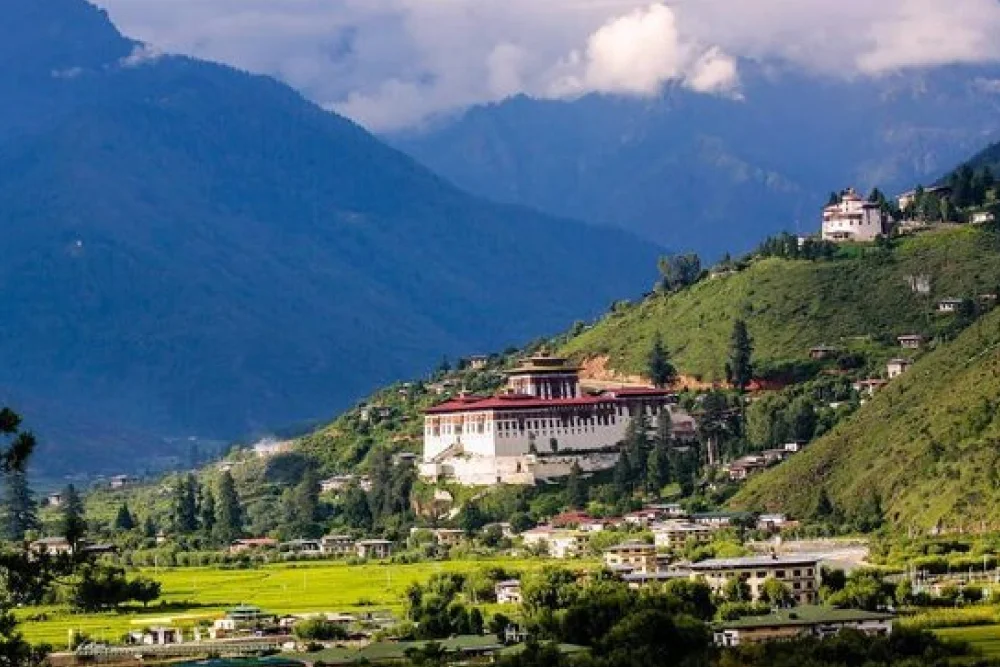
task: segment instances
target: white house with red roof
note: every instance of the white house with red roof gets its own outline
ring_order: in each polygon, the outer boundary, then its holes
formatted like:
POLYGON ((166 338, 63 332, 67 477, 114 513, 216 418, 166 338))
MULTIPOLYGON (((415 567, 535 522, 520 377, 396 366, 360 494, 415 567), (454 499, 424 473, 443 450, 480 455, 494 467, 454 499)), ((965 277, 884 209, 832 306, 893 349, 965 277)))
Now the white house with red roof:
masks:
POLYGON ((823 211, 822 234, 823 240, 836 242, 849 241, 857 241, 861 242, 872 241, 878 236, 884 234, 887 221, 886 217, 879 204, 865 201, 853 188, 849 188, 841 194, 838 202, 825 207, 823 211))
POLYGON ((585 394, 580 388, 579 369, 563 358, 540 354, 522 361, 518 367, 508 372, 507 391, 491 397, 463 395, 427 410, 425 416, 423 463, 419 466, 422 477, 432 481, 446 479, 469 485, 534 484, 540 480, 568 475, 574 462, 585 472, 611 468, 618 459, 618 448, 632 419, 644 411, 652 426, 661 410, 666 410, 671 397, 667 391, 653 388, 635 388, 608 390, 597 394, 585 394))

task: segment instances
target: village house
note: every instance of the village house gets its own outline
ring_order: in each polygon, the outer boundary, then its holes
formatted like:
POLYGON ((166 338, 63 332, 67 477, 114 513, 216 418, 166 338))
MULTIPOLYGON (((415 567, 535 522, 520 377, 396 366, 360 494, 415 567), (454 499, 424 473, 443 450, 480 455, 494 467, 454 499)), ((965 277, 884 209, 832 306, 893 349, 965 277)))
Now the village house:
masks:
POLYGON ((905 373, 913 364, 912 360, 900 358, 890 360, 887 364, 887 372, 889 379, 893 379, 905 373))
POLYGON ((550 526, 540 526, 533 529, 526 531, 520 535, 525 546, 540 548, 552 558, 561 559, 573 558, 580 554, 583 544, 583 534, 577 531, 569 530, 560 530, 550 526))
POLYGON ((766 532, 775 532, 779 531, 789 523, 786 515, 778 513, 771 514, 761 514, 757 519, 757 529, 766 532))
POLYGON ((324 555, 340 557, 347 556, 355 552, 355 542, 349 535, 333 534, 324 536, 320 540, 320 547, 324 555))
POLYGON ((969 218, 969 222, 976 225, 989 224, 995 221, 995 216, 993 212, 989 211, 974 211, 969 218))
POLYGON ((405 465, 418 463, 420 456, 417 454, 410 452, 399 452, 394 454, 392 458, 393 465, 405 465))
POLYGON ((57 508, 61 506, 63 501, 63 497, 61 493, 50 493, 46 498, 46 502, 48 506, 57 508))
POLYGON ((745 521, 751 517, 750 513, 742 512, 729 512, 719 511, 717 512, 710 512, 696 513, 691 515, 690 520, 696 524, 708 526, 717 529, 725 528, 741 521, 745 521))
POLYGON ((580 522, 577 527, 581 532, 590 533, 597 533, 615 525, 615 521, 610 519, 598 518, 592 518, 580 522))
POLYGON ((788 452, 793 454, 802 451, 805 447, 807 443, 800 441, 793 441, 784 444, 783 448, 788 452))
POLYGON ((953 298, 946 298, 937 302, 937 312, 943 314, 950 314, 958 312, 963 303, 963 299, 953 298))
POLYGON ((824 638, 834 635, 847 628, 856 630, 870 636, 887 636, 892 632, 893 614, 817 606, 801 606, 791 609, 776 610, 764 616, 746 616, 734 620, 717 622, 714 626, 714 640, 716 645, 722 647, 732 647, 763 642, 784 641, 806 637, 824 638))
POLYGON ((497 582, 494 587, 496 598, 498 604, 521 604, 522 600, 521 584, 520 580, 514 579, 497 582))
POLYGON ((272 538, 265 538, 257 538, 239 539, 235 541, 230 545, 229 550, 230 554, 244 553, 250 551, 256 550, 273 549, 279 547, 279 542, 272 538))
MULTIPOLYGON (((916 203, 918 193, 918 189, 912 189, 900 194, 897 198, 897 205, 900 210, 904 211, 912 205, 916 203)), ((940 185, 938 186, 929 186, 923 189, 924 194, 929 195, 933 195, 944 198, 950 196, 952 192, 952 188, 947 185, 940 185)))
POLYGON ((371 480, 366 476, 360 476, 351 474, 333 476, 320 482, 320 487, 321 493, 343 492, 355 484, 363 490, 370 491, 371 487, 371 480))
POLYGON ((887 384, 887 381, 880 378, 870 378, 856 381, 852 384, 852 388, 859 394, 863 395, 874 396, 875 392, 883 387, 887 384))
POLYGON ((45 537, 32 542, 29 549, 34 553, 55 556, 71 553, 73 549, 69 541, 64 537, 45 537))
POLYGON ((420 474, 427 481, 452 480, 465 485, 521 484, 532 485, 538 481, 567 476, 575 463, 586 473, 613 467, 618 458, 618 448, 632 419, 642 413, 654 424, 661 410, 667 409, 672 396, 664 390, 652 388, 623 388, 587 395, 580 388, 579 369, 563 358, 540 354, 522 361, 518 367, 507 372, 507 391, 491 397, 462 395, 425 411, 424 448, 420 474))
POLYGON ((773 465, 784 461, 792 454, 782 447, 782 448, 769 449, 761 451, 759 455, 763 457, 766 465, 773 465))
POLYGON ((489 361, 489 355, 471 355, 468 360, 468 367, 472 370, 480 370, 486 367, 489 361))
POLYGON ((623 572, 631 572, 635 571, 646 572, 654 572, 659 570, 655 545, 634 540, 630 540, 621 544, 610 547, 604 551, 604 566, 612 571, 623 572))
POLYGON ((663 516, 670 519, 687 517, 687 512, 680 503, 653 503, 646 506, 647 508, 657 510, 662 512, 663 516))
POLYGON ((670 581, 680 579, 690 579, 691 574, 689 570, 679 569, 659 569, 659 570, 647 572, 641 571, 626 572, 620 575, 619 579, 625 583, 630 589, 637 590, 653 585, 661 585, 670 581))
POLYGON ((457 529, 440 528, 432 531, 436 542, 440 546, 448 548, 462 544, 466 539, 465 531, 457 529))
POLYGON ((690 566, 694 577, 704 579, 714 592, 721 592, 728 581, 734 578, 742 578, 749 587, 753 601, 760 601, 763 584, 768 578, 773 578, 785 584, 798 604, 814 604, 817 600, 820 572, 818 560, 812 557, 780 557, 772 555, 726 559, 713 559, 695 563, 690 566))
POLYGON ((128 643, 135 645, 160 645, 179 644, 184 642, 183 632, 180 629, 160 626, 154 626, 144 630, 128 632, 128 643))
POLYGON ((358 558, 363 559, 383 560, 389 558, 392 552, 392 542, 381 539, 359 540, 355 545, 356 554, 358 558))
POLYGON ((878 203, 869 202, 863 198, 852 188, 849 188, 840 195, 839 201, 824 208, 822 216, 822 239, 826 241, 839 242, 849 241, 862 242, 872 241, 885 233, 887 218, 878 203))
POLYGON ((667 516, 664 511, 651 507, 644 507, 643 509, 627 513, 623 518, 625 523, 629 525, 644 527, 656 522, 662 520, 667 516))
POLYGON ((731 481, 742 481, 766 469, 767 465, 767 461, 763 456, 757 455, 747 455, 727 465, 724 469, 729 477, 731 481))
POLYGON ((279 544, 279 550, 283 552, 306 556, 319 556, 323 554, 322 546, 320 540, 306 539, 297 539, 279 544))
POLYGON ((681 520, 674 520, 654 525, 652 529, 655 547, 672 551, 682 549, 689 543, 703 544, 711 542, 714 531, 711 527, 681 520))
POLYGON ((897 339, 901 347, 908 349, 919 349, 922 347, 925 340, 924 336, 917 334, 909 334, 898 336, 897 339))
POLYGON ((589 522, 595 520, 588 513, 580 511, 569 510, 553 516, 548 524, 555 528, 564 528, 577 527, 583 523, 589 522))
POLYGON ((279 441, 272 438, 266 438, 253 445, 252 449, 258 458, 270 458, 282 454, 291 452, 294 447, 294 442, 290 440, 286 441, 279 441))

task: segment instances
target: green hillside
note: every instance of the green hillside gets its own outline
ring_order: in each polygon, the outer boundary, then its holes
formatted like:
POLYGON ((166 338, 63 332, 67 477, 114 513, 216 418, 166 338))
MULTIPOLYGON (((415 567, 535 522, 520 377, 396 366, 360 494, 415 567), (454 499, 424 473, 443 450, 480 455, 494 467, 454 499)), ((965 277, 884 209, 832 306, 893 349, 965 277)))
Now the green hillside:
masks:
POLYGON ((781 466, 750 481, 732 501, 734 508, 779 509, 807 518, 815 514, 821 489, 825 489, 835 510, 849 517, 858 515, 878 500, 886 518, 899 527, 929 528, 939 524, 945 529, 1000 527, 1000 384, 1000 310, 993 310, 953 341, 922 357, 908 373, 894 381, 852 417, 781 466))
POLYGON ((995 229, 963 227, 927 233, 894 241, 891 249, 871 247, 844 248, 836 259, 816 261, 770 258, 754 260, 738 272, 707 279, 677 294, 654 294, 638 304, 619 305, 594 326, 568 342, 563 351, 578 359, 608 355, 610 368, 625 373, 641 373, 655 334, 661 334, 681 372, 708 381, 723 380, 725 355, 734 318, 745 318, 754 341, 757 366, 761 369, 787 361, 803 360, 811 346, 826 344, 858 349, 877 359, 895 354, 895 336, 906 333, 938 334, 950 323, 933 312, 937 298, 970 297, 995 290, 1000 281, 1000 236, 995 229), (910 276, 929 276, 930 294, 916 294, 909 285, 910 276))

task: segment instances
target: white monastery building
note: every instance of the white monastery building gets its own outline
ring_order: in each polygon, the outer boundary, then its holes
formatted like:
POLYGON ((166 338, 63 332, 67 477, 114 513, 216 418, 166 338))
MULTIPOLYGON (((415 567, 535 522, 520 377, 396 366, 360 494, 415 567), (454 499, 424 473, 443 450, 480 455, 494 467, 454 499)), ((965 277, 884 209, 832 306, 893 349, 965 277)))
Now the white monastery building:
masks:
MULTIPOLYGON (((425 411, 423 463, 419 466, 421 477, 431 481, 446 479, 469 485, 515 484, 532 485, 541 480, 568 475, 574 462, 585 472, 612 468, 618 457, 618 448, 632 419, 644 411, 653 427, 661 410, 670 410, 670 394, 664 390, 649 388, 617 389, 589 395, 581 391, 578 369, 563 358, 540 354, 521 362, 517 368, 507 372, 507 389, 492 397, 461 396, 425 411)), ((676 422, 683 427, 687 425, 682 418, 676 422)))
POLYGON ((824 208, 823 212, 822 235, 823 240, 836 242, 851 241, 858 241, 862 242, 873 241, 876 237, 885 233, 886 217, 878 204, 869 202, 863 198, 851 187, 841 194, 840 201, 824 208))

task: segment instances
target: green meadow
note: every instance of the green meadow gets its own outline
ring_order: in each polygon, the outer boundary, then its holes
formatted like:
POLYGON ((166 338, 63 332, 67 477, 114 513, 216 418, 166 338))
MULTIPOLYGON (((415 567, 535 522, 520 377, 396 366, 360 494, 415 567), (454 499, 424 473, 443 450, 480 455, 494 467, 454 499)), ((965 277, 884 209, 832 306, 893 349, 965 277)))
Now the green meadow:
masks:
POLYGON ((935 634, 943 639, 947 639, 967 642, 977 651, 987 658, 1000 659, 1000 625, 985 625, 979 626, 950 628, 935 630, 935 634))
MULTIPOLYGON (((253 569, 183 568, 143 570, 142 574, 160 581, 163 587, 162 600, 146 610, 139 608, 96 614, 75 614, 64 606, 35 607, 19 611, 24 636, 32 642, 52 644, 56 649, 66 646, 70 631, 82 633, 96 640, 117 641, 128 631, 159 624, 187 627, 219 617, 227 609, 242 603, 251 604, 276 614, 387 609, 398 612, 403 609, 405 589, 412 583, 425 581, 433 574, 443 572, 472 572, 498 567, 513 573, 524 574, 540 569, 552 560, 499 558, 495 559, 446 561, 411 564, 371 564, 355 565, 330 561, 273 565, 253 569)), ((570 567, 588 567, 587 561, 573 561, 570 567)))

